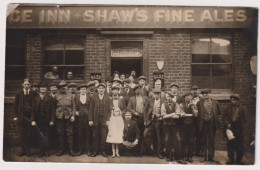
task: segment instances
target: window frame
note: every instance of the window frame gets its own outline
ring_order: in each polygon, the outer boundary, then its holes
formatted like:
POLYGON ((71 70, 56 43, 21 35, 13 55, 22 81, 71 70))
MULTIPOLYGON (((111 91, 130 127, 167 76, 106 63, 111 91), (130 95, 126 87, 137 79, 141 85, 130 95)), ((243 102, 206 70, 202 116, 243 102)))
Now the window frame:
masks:
MULTIPOLYGON (((220 36, 212 35, 209 35, 205 36, 196 36, 193 38, 191 38, 190 48, 191 50, 191 55, 190 59, 191 65, 191 84, 193 81, 192 66, 199 65, 208 65, 210 68, 210 76, 209 74, 210 83, 209 81, 210 87, 207 88, 210 89, 211 89, 213 93, 231 93, 233 89, 233 52, 233 40, 231 35, 229 36, 220 36), (211 43, 213 38, 227 40, 230 42, 231 53, 230 51, 230 62, 224 63, 212 63, 213 53, 212 55, 211 48, 211 43), (229 65, 230 67, 230 88, 220 89, 218 89, 212 88, 212 66, 214 66, 215 65, 229 65), (209 48, 210 50, 209 54, 210 56, 210 63, 193 63, 192 60, 192 56, 193 54, 192 49, 192 45, 193 41, 198 40, 200 39, 210 39, 210 44, 209 48)), ((200 89, 204 89, 206 88, 202 88, 200 89)))
MULTIPOLYGON (((59 70, 62 70, 62 75, 61 73, 62 78, 60 78, 57 80, 51 80, 54 81, 58 81, 63 80, 77 82, 81 83, 82 82, 85 80, 85 72, 86 66, 85 61, 86 63, 85 54, 86 56, 85 51, 86 53, 85 47, 84 36, 77 37, 73 37, 74 41, 75 40, 81 39, 78 41, 82 41, 82 48, 76 48, 68 47, 66 49, 66 41, 70 40, 72 37, 64 35, 62 36, 60 36, 53 38, 50 37, 52 36, 46 37, 45 36, 43 48, 42 67, 44 71, 46 68, 50 68, 56 66, 57 66, 59 70), (83 51, 83 63, 81 64, 75 64, 69 65, 65 64, 66 62, 66 51, 83 51), (48 51, 62 51, 62 64, 45 64, 45 52, 48 51), (68 80, 66 77, 65 69, 72 70, 69 68, 75 68, 77 67, 82 68, 83 72, 83 77, 79 79, 68 80), (47 49, 47 42, 52 40, 61 40, 62 42, 62 49, 60 48, 55 48, 47 49)), ((44 74, 45 74, 43 71, 42 77, 41 75, 42 80, 47 80, 44 78, 44 74)))

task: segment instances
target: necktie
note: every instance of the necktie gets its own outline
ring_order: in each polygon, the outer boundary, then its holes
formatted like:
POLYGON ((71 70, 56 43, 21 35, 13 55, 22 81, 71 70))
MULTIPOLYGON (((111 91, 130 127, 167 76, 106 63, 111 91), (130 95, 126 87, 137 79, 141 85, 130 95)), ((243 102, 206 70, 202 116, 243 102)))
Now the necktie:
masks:
POLYGON ((26 91, 26 95, 29 95, 29 91, 27 89, 26 91))

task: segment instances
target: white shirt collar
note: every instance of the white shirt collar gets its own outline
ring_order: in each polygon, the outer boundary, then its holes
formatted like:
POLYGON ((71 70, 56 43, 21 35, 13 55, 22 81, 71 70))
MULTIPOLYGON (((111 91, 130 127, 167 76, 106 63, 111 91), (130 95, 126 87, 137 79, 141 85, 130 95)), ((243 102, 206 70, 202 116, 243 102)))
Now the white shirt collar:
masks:
POLYGON ((26 94, 26 92, 27 90, 30 95, 30 89, 26 90, 27 89, 23 89, 25 96, 26 94))

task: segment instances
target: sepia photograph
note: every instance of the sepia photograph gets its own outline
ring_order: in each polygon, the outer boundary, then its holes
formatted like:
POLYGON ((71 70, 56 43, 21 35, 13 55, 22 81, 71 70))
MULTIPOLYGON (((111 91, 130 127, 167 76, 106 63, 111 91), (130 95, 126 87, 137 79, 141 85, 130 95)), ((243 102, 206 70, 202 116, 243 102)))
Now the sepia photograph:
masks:
POLYGON ((102 163, 141 164, 219 165, 255 165, 257 63, 258 15, 258 7, 226 6, 191 6, 169 5, 78 4, 22 3, 9 3, 6 8, 5 53, 5 62, 3 126, 3 147, 2 160, 6 162, 102 163))

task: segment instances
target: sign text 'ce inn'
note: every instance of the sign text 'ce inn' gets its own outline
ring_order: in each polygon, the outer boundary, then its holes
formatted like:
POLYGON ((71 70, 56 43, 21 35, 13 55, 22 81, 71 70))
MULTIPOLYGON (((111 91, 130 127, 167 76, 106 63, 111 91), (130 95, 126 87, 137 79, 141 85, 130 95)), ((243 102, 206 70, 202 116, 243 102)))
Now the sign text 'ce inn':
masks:
POLYGON ((7 18, 7 27, 10 28, 200 28, 204 27, 213 28, 244 28, 251 27, 254 21, 254 18, 258 10, 253 8, 211 7, 154 7, 123 7, 125 6, 105 7, 71 6, 56 7, 52 6, 48 7, 30 6, 20 6, 13 11, 7 18))

